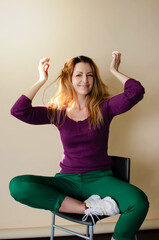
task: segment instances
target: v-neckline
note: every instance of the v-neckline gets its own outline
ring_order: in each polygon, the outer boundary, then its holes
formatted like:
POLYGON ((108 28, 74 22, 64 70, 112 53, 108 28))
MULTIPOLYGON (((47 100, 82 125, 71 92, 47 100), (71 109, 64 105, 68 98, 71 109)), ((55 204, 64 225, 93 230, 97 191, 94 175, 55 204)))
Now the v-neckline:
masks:
POLYGON ((88 117, 83 120, 77 120, 77 121, 69 117, 66 110, 65 109, 66 117, 66 118, 75 123, 82 123, 86 121, 88 121, 88 118, 90 117, 88 117))
POLYGON ((88 117, 83 120, 79 120, 77 121, 71 118, 66 114, 67 119, 68 119, 73 122, 77 123, 81 123, 87 121, 88 119, 88 117))

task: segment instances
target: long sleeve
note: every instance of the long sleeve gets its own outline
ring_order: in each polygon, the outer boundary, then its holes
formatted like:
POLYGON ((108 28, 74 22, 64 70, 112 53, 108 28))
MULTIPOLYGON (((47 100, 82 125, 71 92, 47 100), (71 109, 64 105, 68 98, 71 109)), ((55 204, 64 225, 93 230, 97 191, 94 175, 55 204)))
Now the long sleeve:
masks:
POLYGON ((145 91, 144 87, 142 86, 140 82, 132 78, 127 80, 124 86, 124 92, 113 97, 109 99, 107 103, 108 105, 108 112, 110 120, 115 116, 125 112, 132 108, 135 105, 143 98, 145 91))
POLYGON ((24 95, 22 95, 15 103, 11 109, 11 115, 12 115, 18 119, 29 124, 39 125, 46 124, 50 124, 50 121, 47 114, 47 107, 45 106, 39 106, 33 107, 30 99, 24 95))

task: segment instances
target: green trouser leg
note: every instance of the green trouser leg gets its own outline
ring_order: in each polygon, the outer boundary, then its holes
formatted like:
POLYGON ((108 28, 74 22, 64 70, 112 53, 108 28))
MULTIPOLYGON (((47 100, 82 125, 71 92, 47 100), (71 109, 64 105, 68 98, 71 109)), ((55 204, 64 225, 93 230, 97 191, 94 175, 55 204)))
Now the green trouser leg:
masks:
POLYGON ((113 236, 115 240, 132 240, 135 234, 138 230, 144 220, 147 213, 149 204, 146 195, 138 188, 132 185, 122 181, 118 179, 113 176, 112 171, 93 171, 88 173, 78 174, 65 174, 59 173, 54 176, 56 177, 47 177, 28 175, 21 176, 13 178, 10 183, 10 191, 12 196, 18 201, 29 206, 53 211, 58 211, 59 207, 66 196, 69 196, 83 201, 89 197, 94 194, 98 194, 102 198, 109 196, 116 200, 118 204, 121 214, 115 228, 114 234, 113 236))
POLYGON ((56 190, 56 181, 53 181, 53 177, 48 177, 29 175, 21 175, 23 176, 18 176, 12 179, 10 182, 9 186, 11 195, 15 200, 20 202, 31 207, 43 209, 53 211, 58 211, 59 208, 61 204, 66 196, 65 194, 56 190))
POLYGON ((116 225, 113 237, 116 240, 132 240, 143 222, 146 216, 149 207, 149 203, 146 194, 138 188, 130 184, 120 180, 114 177, 110 171, 107 171, 96 174, 96 176, 91 176, 91 172, 84 176, 83 175, 83 180, 85 183, 83 187, 83 195, 86 194, 90 195, 95 194, 99 195, 103 198, 109 196, 116 200, 120 210, 121 214, 116 225))

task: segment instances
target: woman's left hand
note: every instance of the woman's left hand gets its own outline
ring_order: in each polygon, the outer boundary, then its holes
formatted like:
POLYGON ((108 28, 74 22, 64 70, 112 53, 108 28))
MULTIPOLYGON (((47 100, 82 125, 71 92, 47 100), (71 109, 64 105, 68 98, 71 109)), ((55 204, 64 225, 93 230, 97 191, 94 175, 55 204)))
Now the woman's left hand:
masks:
POLYGON ((117 51, 113 51, 112 54, 113 59, 110 65, 110 72, 112 72, 117 71, 118 73, 118 69, 121 61, 121 53, 117 51))

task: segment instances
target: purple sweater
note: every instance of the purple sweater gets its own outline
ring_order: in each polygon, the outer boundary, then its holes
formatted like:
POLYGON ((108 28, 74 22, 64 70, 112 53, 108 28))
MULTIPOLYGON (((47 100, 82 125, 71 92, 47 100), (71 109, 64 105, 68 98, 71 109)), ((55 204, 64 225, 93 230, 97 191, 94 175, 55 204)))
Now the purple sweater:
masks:
MULTIPOLYGON (((108 143, 109 127, 110 123, 114 116, 118 115, 127 111, 130 109, 143 98, 145 91, 142 85, 137 81, 133 79, 128 79, 125 84, 124 88, 124 92, 104 101, 101 105, 101 108, 104 119, 104 124, 99 130, 98 128, 94 130, 93 128, 89 129, 88 119, 77 122, 67 117, 63 125, 57 127, 56 121, 52 123, 58 128, 63 146, 63 157, 59 163, 60 167, 60 172, 69 174, 76 173, 82 173, 90 171, 99 170, 110 170, 112 167, 112 162, 111 157, 108 156, 107 151, 108 143)), ((45 124, 50 124, 47 114, 47 106, 40 106, 32 107, 32 101, 23 94, 16 102, 13 106, 11 110, 11 114, 20 120, 30 124, 36 124, 34 125, 45 124)))

